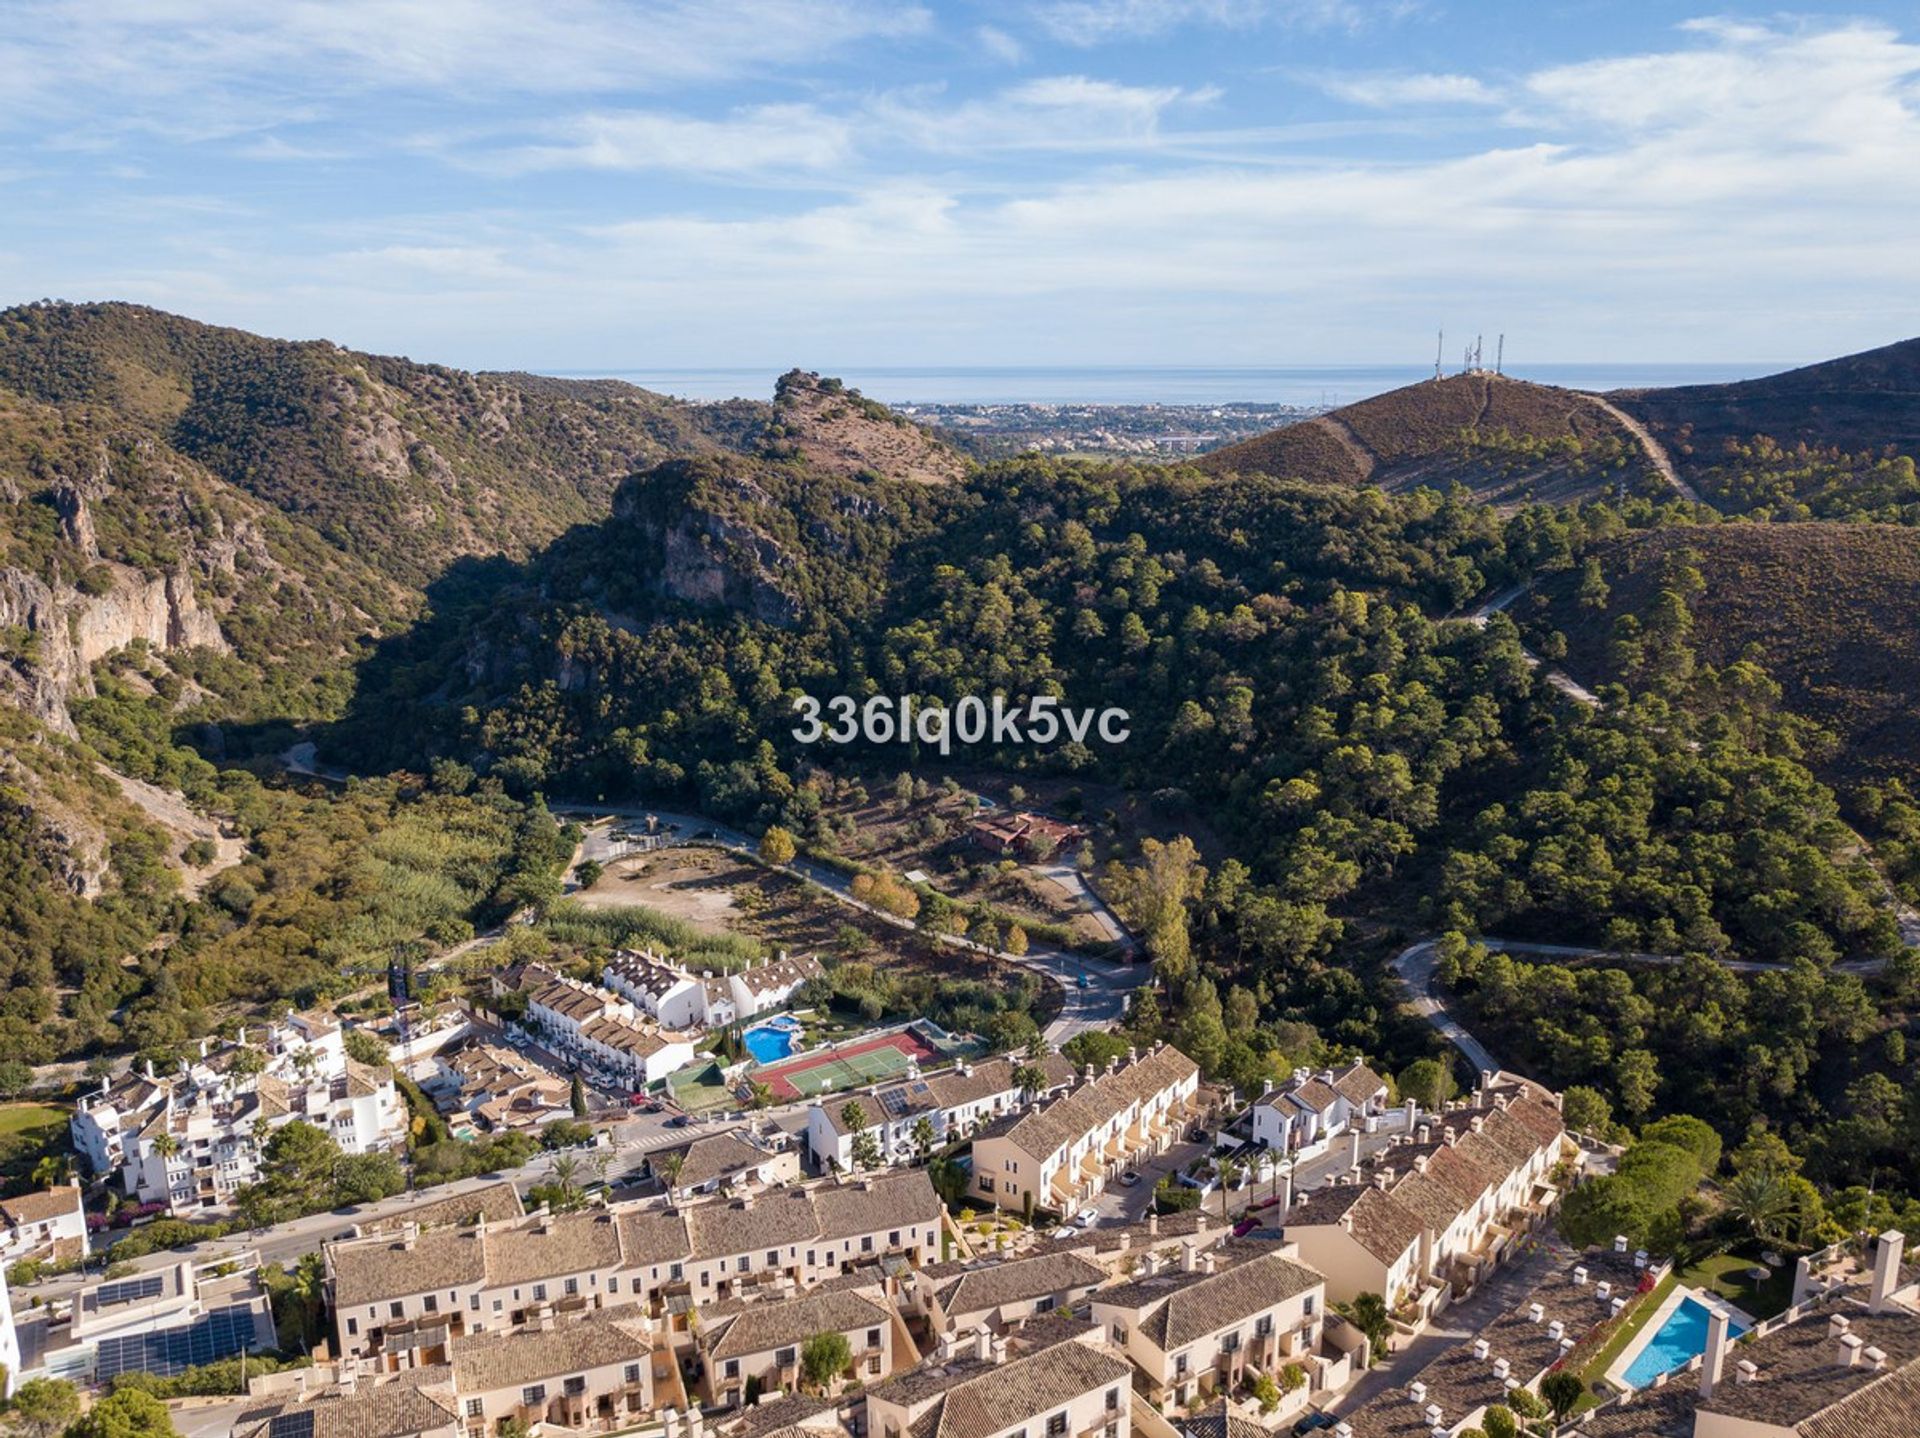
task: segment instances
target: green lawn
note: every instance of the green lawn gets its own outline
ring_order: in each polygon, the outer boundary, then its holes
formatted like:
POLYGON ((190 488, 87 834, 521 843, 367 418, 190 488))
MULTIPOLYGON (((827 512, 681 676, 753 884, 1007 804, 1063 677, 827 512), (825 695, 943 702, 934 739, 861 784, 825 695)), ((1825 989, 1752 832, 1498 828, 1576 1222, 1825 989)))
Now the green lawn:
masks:
POLYGON ((0 1105, 0 1141, 48 1127, 65 1128, 69 1117, 65 1110, 47 1105, 28 1103, 0 1105))
POLYGON ((1714 1255, 1680 1272, 1679 1280, 1689 1286, 1709 1289, 1757 1319, 1763 1319, 1782 1312, 1790 1304, 1794 1269, 1789 1262, 1772 1271, 1764 1281, 1756 1281, 1748 1276, 1748 1269, 1761 1267, 1757 1249, 1753 1252, 1714 1255))
POLYGON ((1592 1389, 1637 1334, 1641 1331, 1680 1280, 1670 1272, 1644 1299, 1582 1371, 1580 1375, 1587 1392, 1574 1411, 1581 1412, 1599 1402, 1592 1389))

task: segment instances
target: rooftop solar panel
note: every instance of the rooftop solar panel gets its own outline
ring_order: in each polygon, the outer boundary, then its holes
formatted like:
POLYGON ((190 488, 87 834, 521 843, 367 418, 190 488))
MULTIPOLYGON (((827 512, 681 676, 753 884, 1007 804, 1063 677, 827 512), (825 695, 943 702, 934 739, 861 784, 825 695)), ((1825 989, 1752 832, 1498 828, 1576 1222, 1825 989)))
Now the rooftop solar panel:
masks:
POLYGON ((164 1377, 176 1376, 186 1370, 235 1356, 251 1346, 254 1338, 254 1316, 248 1307, 241 1305, 213 1311, 191 1326, 152 1333, 101 1339, 96 1349, 96 1381, 103 1383, 126 1372, 141 1371, 164 1377))
POLYGON ((134 1302, 159 1295, 164 1287, 164 1278, 159 1275, 148 1275, 103 1285, 97 1291, 95 1297, 96 1304, 102 1308, 115 1305, 134 1302))
POLYGON ((314 1431, 314 1414, 309 1408, 276 1415, 269 1424, 269 1438, 311 1438, 314 1431))

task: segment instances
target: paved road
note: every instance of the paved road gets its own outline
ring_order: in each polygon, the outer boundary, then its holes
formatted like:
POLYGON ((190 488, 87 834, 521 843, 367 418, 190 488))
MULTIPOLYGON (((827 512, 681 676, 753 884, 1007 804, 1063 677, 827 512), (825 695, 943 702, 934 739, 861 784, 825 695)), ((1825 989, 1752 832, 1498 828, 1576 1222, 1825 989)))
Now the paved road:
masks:
MULTIPOLYGON (((1438 939, 1431 938, 1415 943, 1394 957, 1391 964, 1412 990, 1412 1007, 1467 1057, 1477 1071, 1503 1068, 1492 1053, 1449 1014, 1434 985, 1438 939)), ((1686 961, 1683 956, 1550 944, 1485 937, 1475 940, 1490 950, 1512 954, 1600 960, 1618 964, 1673 966, 1686 961)), ((1720 966, 1732 972, 1752 974, 1792 969, 1790 964, 1761 961, 1718 959, 1720 966)), ((1879 972, 1887 965, 1884 959, 1846 961, 1831 966, 1833 971, 1865 976, 1879 972)))

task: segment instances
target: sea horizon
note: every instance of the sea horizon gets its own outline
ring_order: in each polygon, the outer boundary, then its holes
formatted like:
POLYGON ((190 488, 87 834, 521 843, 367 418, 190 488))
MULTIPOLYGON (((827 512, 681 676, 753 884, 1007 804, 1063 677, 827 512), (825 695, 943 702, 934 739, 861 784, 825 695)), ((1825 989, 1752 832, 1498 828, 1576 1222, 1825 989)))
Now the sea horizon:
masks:
MULTIPOLYGON (((1343 405, 1432 377, 1432 365, 1355 364, 1315 366, 815 366, 872 398, 896 406, 932 405, 1065 404, 1147 405, 1266 404, 1296 406, 1343 405)), ((1791 369, 1791 361, 1510 364, 1503 371, 1511 377, 1586 391, 1729 382, 1791 369)), ((741 366, 544 370, 552 377, 619 379, 653 391, 695 401, 770 398, 781 368, 741 366)))

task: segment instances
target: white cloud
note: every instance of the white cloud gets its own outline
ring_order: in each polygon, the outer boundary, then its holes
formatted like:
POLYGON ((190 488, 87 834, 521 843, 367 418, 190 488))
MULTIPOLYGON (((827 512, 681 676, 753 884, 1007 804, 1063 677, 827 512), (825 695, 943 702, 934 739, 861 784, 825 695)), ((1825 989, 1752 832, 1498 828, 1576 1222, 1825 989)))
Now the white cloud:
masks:
POLYGON ((788 104, 749 108, 715 121, 647 110, 589 113, 551 125, 547 141, 494 152, 478 162, 480 168, 511 174, 543 169, 668 170, 712 176, 743 175, 760 171, 823 170, 848 163, 852 153, 853 127, 847 119, 824 114, 810 105, 788 104))
POLYGON ((1188 25, 1247 27, 1271 21, 1307 28, 1355 28, 1372 16, 1402 13, 1408 6, 1398 0, 1050 0, 1033 11, 1038 22, 1054 38, 1076 46, 1090 46, 1120 40, 1156 37, 1188 25))
POLYGON ((975 35, 981 48, 990 58, 1005 64, 1020 64, 1027 58, 1025 48, 1020 41, 1003 29, 989 24, 976 28, 975 35))
POLYGON ((1350 103, 1376 108, 1442 104, 1486 105, 1499 102, 1497 94, 1478 77, 1447 73, 1374 73, 1324 76, 1314 81, 1325 93, 1350 103))
POLYGON ((452 92, 466 96, 567 94, 659 89, 805 64, 860 42, 923 33, 932 22, 924 8, 881 0, 646 0, 547 0, 525 4, 470 0, 56 0, 23 0, 10 6, 0 57, 0 119, 84 118, 108 110, 125 122, 196 124, 195 116, 211 112, 228 133, 272 122, 322 101, 386 90, 452 92))
POLYGON ((983 98, 941 108, 922 93, 881 96, 871 106, 871 121, 885 137, 927 151, 962 154, 999 150, 1092 150, 1133 149, 1158 134, 1163 115, 1173 106, 1206 104, 1214 92, 1126 85, 1078 75, 1039 77, 983 98))

